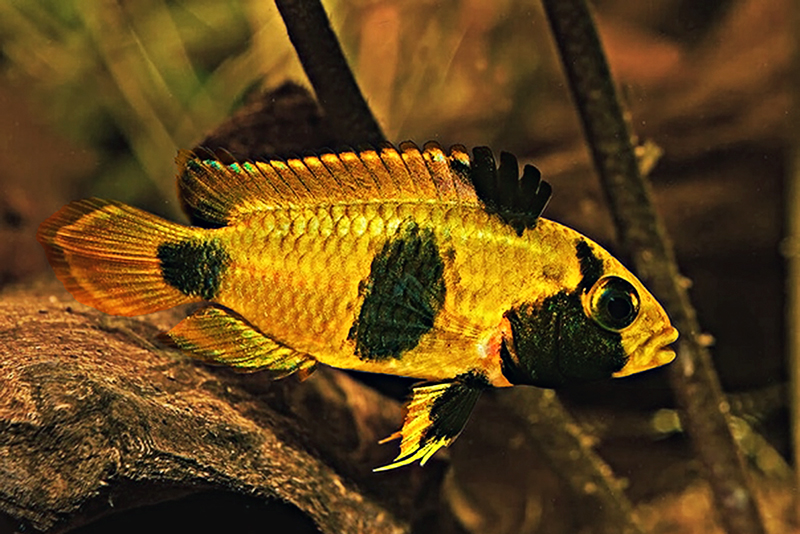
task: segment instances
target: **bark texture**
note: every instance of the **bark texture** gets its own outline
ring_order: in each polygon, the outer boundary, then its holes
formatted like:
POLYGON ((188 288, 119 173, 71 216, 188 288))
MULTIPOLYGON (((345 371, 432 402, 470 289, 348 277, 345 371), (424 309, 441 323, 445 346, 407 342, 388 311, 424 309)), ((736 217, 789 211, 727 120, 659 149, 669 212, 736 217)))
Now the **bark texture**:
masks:
MULTIPOLYGON (((292 379, 271 383, 264 375, 240 375, 199 365, 178 353, 151 344, 153 337, 181 314, 175 312, 156 314, 142 320, 110 317, 73 302, 57 285, 48 285, 40 289, 6 293, 0 304, 0 343, 4 354, 0 368, 0 481, 0 510, 40 530, 63 531, 111 511, 154 502, 205 489, 218 489, 279 499, 293 504, 312 518, 323 532, 408 532, 408 505, 393 497, 387 478, 371 476, 370 469, 395 452, 390 446, 381 450, 374 444, 400 421, 400 406, 338 372, 323 369, 301 385, 292 379)), ((420 471, 405 470, 389 476, 393 485, 420 485, 420 471)))

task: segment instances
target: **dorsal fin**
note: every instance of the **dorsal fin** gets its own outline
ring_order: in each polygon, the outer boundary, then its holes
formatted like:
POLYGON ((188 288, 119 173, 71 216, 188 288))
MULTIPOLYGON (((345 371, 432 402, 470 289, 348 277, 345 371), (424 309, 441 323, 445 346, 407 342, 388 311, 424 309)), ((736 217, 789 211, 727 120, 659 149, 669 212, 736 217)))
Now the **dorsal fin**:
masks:
POLYGON ((324 202, 387 200, 434 200, 472 204, 483 201, 488 211, 496 214, 519 232, 534 225, 549 195, 549 186, 540 180, 536 169, 527 165, 521 181, 517 176, 516 160, 510 154, 502 153, 500 170, 496 168, 489 148, 476 148, 472 161, 463 146, 452 146, 448 155, 437 142, 428 142, 422 150, 410 142, 404 142, 397 148, 387 144, 375 149, 324 154, 293 159, 238 163, 224 154, 225 164, 216 155, 205 151, 181 151, 177 160, 179 167, 178 185, 180 199, 193 224, 204 227, 223 227, 243 214, 283 206, 298 206, 324 202), (527 204, 519 199, 520 194, 532 195, 527 204), (535 208, 535 213, 519 211, 529 207, 535 208))
POLYGON ((497 168, 491 150, 485 147, 476 147, 473 151, 472 169, 470 176, 478 196, 484 203, 488 211, 497 215, 505 222, 514 228, 520 236, 526 229, 535 227, 536 222, 548 203, 552 192, 551 186, 541 179, 541 172, 532 165, 525 165, 521 178, 518 175, 519 171, 516 157, 506 152, 500 152, 500 167, 497 168))

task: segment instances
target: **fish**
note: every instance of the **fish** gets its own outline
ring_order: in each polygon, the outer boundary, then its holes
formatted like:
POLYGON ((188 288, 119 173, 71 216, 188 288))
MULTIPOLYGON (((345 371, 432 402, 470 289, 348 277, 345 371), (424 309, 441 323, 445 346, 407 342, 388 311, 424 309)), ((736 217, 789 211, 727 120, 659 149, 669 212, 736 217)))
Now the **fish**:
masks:
POLYGON ((434 141, 422 147, 406 142, 354 151, 325 152, 304 157, 241 162, 203 150, 182 151, 177 158, 179 198, 192 226, 173 222, 117 201, 92 198, 71 202, 41 224, 36 234, 56 275, 75 299, 110 315, 137 316, 195 302, 206 303, 163 335, 164 340, 196 359, 245 371, 267 370, 273 378, 310 375, 319 364, 350 370, 403 376, 419 380, 412 388, 401 429, 385 440, 400 439, 399 455, 380 471, 428 461, 435 452, 454 443, 484 390, 523 385, 549 388, 634 374, 670 363, 676 354, 669 346, 679 337, 664 309, 635 276, 601 246, 576 231, 540 216, 553 192, 536 167, 526 164, 521 175, 516 157, 503 151, 498 165, 490 148, 454 146, 447 151, 434 141))

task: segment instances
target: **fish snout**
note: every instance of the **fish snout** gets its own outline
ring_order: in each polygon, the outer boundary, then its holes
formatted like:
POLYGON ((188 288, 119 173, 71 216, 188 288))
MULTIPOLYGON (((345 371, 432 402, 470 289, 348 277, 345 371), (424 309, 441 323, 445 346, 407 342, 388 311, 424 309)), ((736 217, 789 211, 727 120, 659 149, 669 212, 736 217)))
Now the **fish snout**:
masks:
POLYGON ((675 351, 668 347, 677 340, 679 336, 679 330, 668 324, 665 328, 658 332, 654 333, 631 354, 627 364, 619 371, 611 375, 615 378, 618 378, 645 371, 668 364, 675 359, 676 355, 675 351))

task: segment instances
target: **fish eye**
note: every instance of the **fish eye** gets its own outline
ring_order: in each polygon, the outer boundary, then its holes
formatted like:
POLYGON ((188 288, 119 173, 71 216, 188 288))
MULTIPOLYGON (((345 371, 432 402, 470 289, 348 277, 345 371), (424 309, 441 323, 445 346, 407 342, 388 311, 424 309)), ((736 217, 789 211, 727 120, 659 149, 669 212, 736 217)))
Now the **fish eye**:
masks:
POLYGON ((589 311, 590 317, 602 327, 611 331, 619 331, 631 325, 638 315, 640 304, 639 296, 633 285, 621 278, 614 276, 609 276, 598 281, 588 295, 589 311))

